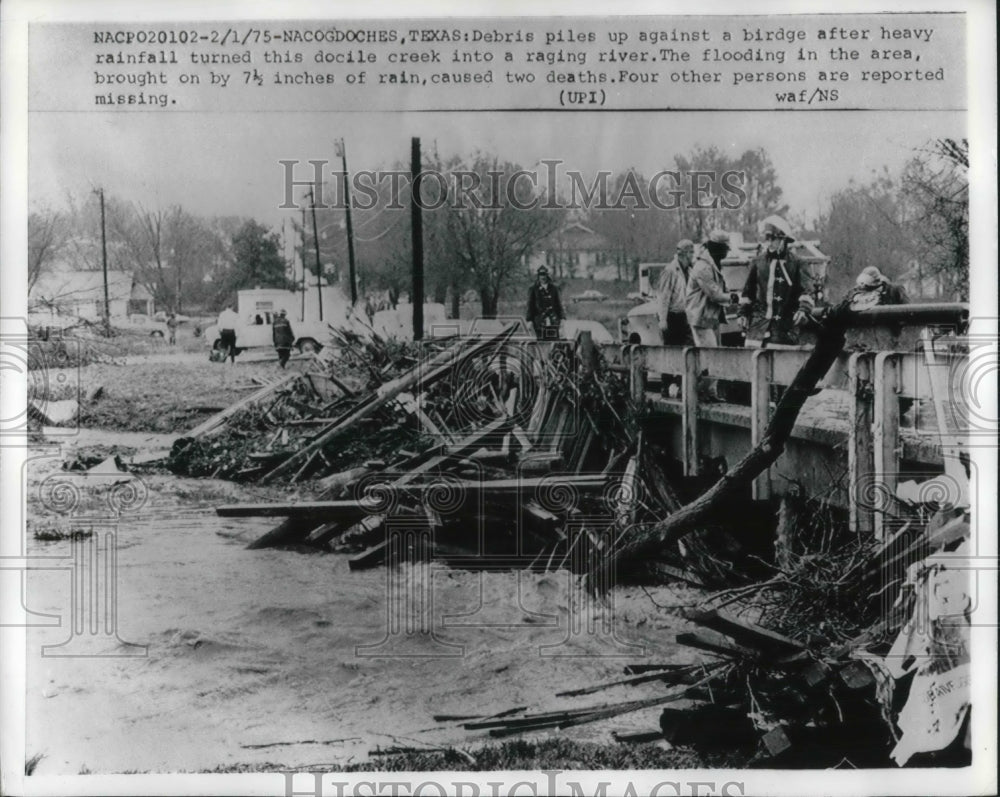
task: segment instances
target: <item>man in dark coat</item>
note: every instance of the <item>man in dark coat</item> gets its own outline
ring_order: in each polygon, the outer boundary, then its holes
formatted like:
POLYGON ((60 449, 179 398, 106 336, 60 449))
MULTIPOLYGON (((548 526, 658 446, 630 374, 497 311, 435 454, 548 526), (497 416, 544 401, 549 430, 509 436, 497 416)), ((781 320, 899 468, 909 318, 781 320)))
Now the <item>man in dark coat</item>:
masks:
POLYGON ((799 343, 798 328, 813 310, 812 281, 807 268, 789 249, 789 244, 794 241, 789 224, 782 217, 770 216, 762 224, 766 246, 764 251, 752 261, 740 302, 741 323, 746 333, 746 346, 756 348, 772 344, 795 345, 799 343))
POLYGON ((278 354, 279 364, 284 369, 290 357, 290 352, 295 340, 293 332, 284 310, 279 310, 272 326, 272 332, 273 342, 278 354))
POLYGON ((560 323, 565 318, 557 287, 551 281, 546 267, 542 266, 536 271, 536 282, 530 287, 528 302, 527 319, 532 325, 539 340, 559 338, 560 323))

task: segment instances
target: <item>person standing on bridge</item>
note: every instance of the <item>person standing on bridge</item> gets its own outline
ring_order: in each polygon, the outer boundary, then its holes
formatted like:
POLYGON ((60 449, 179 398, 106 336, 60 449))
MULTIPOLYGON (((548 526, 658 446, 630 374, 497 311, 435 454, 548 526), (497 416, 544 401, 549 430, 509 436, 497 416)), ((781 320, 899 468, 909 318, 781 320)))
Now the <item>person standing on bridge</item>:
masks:
POLYGON ((548 269, 544 266, 540 266, 536 273, 536 280, 529 290, 527 318, 534 328, 537 339, 541 340, 558 338, 560 325, 565 316, 563 310, 558 290, 550 279, 548 269))
POLYGON ((788 248, 794 240, 789 223, 779 216, 770 216, 763 221, 761 226, 766 244, 765 250, 752 261, 740 302, 741 325, 746 333, 745 346, 752 348, 760 348, 770 344, 798 345, 799 341, 798 329, 812 312, 814 305, 811 293, 812 283, 808 269, 788 248))
POLYGON ((892 282, 874 266, 867 266, 859 275, 850 296, 851 310, 861 310, 877 306, 898 305, 909 304, 909 299, 904 289, 899 285, 892 282))
POLYGON ((693 263, 688 281, 686 297, 686 313, 695 346, 719 347, 719 328, 726 318, 725 311, 730 302, 730 296, 727 292, 720 266, 722 261, 729 252, 729 235, 724 231, 716 228, 708 236, 693 263))
POLYGON ((677 346, 691 345, 693 341, 686 313, 687 284, 692 264, 694 245, 690 239, 682 239, 677 244, 675 257, 666 267, 661 276, 658 287, 658 298, 659 302, 658 315, 662 341, 664 345, 677 346))

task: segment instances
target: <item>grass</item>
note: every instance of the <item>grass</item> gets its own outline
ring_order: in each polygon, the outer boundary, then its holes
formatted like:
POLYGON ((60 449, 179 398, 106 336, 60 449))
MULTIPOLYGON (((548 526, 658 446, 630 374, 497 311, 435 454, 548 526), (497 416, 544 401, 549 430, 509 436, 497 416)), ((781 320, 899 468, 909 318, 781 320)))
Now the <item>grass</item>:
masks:
POLYGON ((62 529, 52 526, 44 526, 33 531, 33 536, 35 540, 49 542, 70 539, 85 539, 93 536, 93 529, 74 528, 67 530, 62 529))
POLYGON ((685 749, 665 749, 654 744, 637 744, 580 742, 558 737, 539 741, 515 740, 497 744, 488 744, 468 751, 475 763, 452 751, 382 756, 344 767, 344 771, 494 771, 559 769, 568 770, 629 770, 691 768, 738 766, 735 756, 721 757, 709 762, 701 755, 685 749))
MULTIPOLYGON (((302 770, 319 769, 326 772, 402 772, 582 770, 649 770, 717 768, 738 768, 746 765, 747 757, 735 753, 704 755, 682 748, 669 749, 653 744, 637 744, 582 742, 558 737, 536 741, 517 740, 488 744, 462 750, 465 755, 453 750, 408 753, 388 756, 375 756, 364 762, 342 766, 327 764, 302 770)), ((259 764, 233 764, 221 766, 208 771, 215 773, 287 771, 287 766, 268 762, 259 764)))

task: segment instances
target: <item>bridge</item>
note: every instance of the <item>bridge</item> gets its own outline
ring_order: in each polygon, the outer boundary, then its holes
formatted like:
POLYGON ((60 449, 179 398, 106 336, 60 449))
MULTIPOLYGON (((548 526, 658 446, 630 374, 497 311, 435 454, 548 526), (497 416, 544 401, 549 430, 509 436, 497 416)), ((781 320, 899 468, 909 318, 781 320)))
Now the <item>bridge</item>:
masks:
MULTIPOLYGON (((764 500, 799 491, 846 511, 851 529, 884 538, 898 484, 911 480, 922 482, 937 476, 936 486, 960 491, 964 480, 970 417, 968 376, 970 341, 966 334, 967 306, 958 304, 927 304, 880 308, 857 313, 844 350, 821 384, 821 391, 806 401, 781 458, 753 484, 753 498, 764 500)), ((605 345, 597 347, 612 368, 628 375, 632 398, 645 407, 644 427, 672 449, 687 475, 697 475, 704 458, 723 456, 731 466, 759 442, 773 411, 778 390, 789 385, 810 354, 807 347, 778 347, 759 349, 605 345), (661 387, 672 382, 681 388, 668 396, 661 387)))

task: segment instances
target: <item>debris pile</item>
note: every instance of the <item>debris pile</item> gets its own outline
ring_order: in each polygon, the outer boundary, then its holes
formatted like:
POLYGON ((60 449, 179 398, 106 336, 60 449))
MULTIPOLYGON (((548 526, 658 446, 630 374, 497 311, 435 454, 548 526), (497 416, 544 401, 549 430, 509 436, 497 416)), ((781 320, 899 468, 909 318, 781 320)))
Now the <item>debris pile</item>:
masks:
POLYGON ((585 575, 586 588, 601 596, 627 575, 634 580, 677 580, 712 590, 686 618, 694 628, 676 636, 676 644, 697 649, 711 659, 699 665, 636 663, 622 679, 559 693, 569 698, 627 685, 661 682, 668 690, 654 697, 541 711, 519 706, 497 715, 464 717, 463 728, 496 737, 571 727, 657 706, 661 712, 659 729, 617 737, 622 741, 661 741, 708 750, 740 748, 765 767, 871 766, 924 763, 960 766, 969 759, 968 619, 973 605, 960 562, 971 537, 967 488, 948 501, 938 491, 902 490, 884 540, 854 535, 818 501, 790 494, 777 506, 748 502, 750 482, 781 455, 799 412, 843 347, 846 309, 833 310, 810 356, 780 398, 758 444, 737 463, 706 462, 701 478, 683 479, 667 453, 645 439, 627 380, 605 363, 586 337, 544 345, 518 344, 512 327, 492 337, 462 338, 421 349, 346 339, 324 389, 320 375, 290 376, 210 420, 175 445, 173 462, 264 483, 313 479, 314 500, 219 506, 222 517, 274 517, 279 523, 249 546, 290 545, 353 553, 351 569, 434 559, 463 567, 565 569, 585 575))
POLYGON ((467 563, 488 553, 490 567, 568 567, 584 573, 596 551, 613 542, 640 514, 657 517, 676 503, 664 481, 658 494, 640 495, 641 438, 624 380, 607 368, 587 339, 557 342, 544 350, 514 338, 515 325, 492 337, 456 339, 422 347, 374 341, 344 340, 330 372, 336 393, 325 405, 312 375, 286 377, 218 415, 176 442, 170 463, 174 471, 270 482, 311 480, 318 500, 224 506, 216 510, 223 516, 273 516, 284 520, 251 546, 307 544, 326 550, 364 550, 350 562, 354 568, 376 565, 395 555, 389 528, 423 529, 425 542, 408 541, 398 555, 426 555, 467 563))
POLYGON ((911 508, 915 517, 901 522, 896 532, 882 544, 841 543, 825 553, 804 554, 769 579, 707 596, 703 605, 737 604, 735 611, 756 616, 756 623, 716 607, 684 612, 695 629, 676 634, 675 643, 707 653, 712 659, 693 665, 643 663, 626 666, 623 679, 562 691, 556 697, 577 697, 611 689, 660 682, 668 688, 661 696, 538 712, 522 706, 488 717, 467 717, 462 727, 498 737, 544 730, 555 730, 672 703, 661 710, 658 729, 614 735, 617 741, 632 743, 664 742, 704 753, 741 750, 752 765, 774 768, 921 766, 967 766, 971 759, 970 721, 971 711, 969 635, 973 601, 966 567, 970 553, 970 520, 967 508, 929 504, 911 508))

